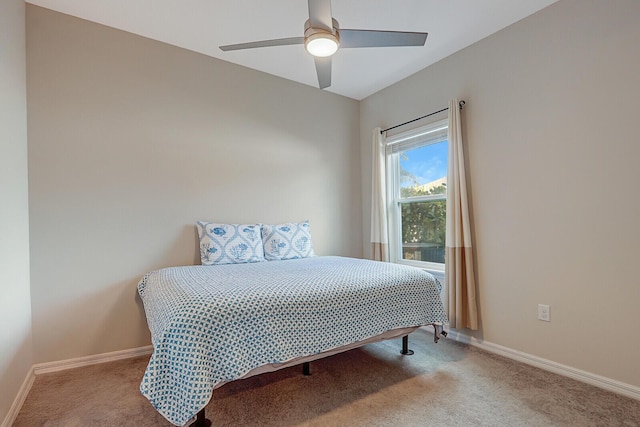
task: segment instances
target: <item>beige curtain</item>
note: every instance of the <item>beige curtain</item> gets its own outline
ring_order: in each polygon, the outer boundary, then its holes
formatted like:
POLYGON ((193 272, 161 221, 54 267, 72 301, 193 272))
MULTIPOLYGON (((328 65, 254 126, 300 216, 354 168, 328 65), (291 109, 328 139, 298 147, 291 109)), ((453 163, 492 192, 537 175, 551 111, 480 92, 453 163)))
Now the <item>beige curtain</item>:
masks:
POLYGON ((387 215, 386 164, 386 155, 385 136, 380 132, 381 128, 374 128, 373 135, 372 195, 371 210, 371 238, 373 259, 381 261, 389 262, 388 220, 387 215))
POLYGON ((450 326, 457 329, 463 328, 478 329, 477 307, 470 225, 467 197, 459 102, 456 98, 449 102, 449 126, 448 133, 449 150, 447 186, 446 229, 446 257, 445 280, 446 288, 445 303, 450 326))

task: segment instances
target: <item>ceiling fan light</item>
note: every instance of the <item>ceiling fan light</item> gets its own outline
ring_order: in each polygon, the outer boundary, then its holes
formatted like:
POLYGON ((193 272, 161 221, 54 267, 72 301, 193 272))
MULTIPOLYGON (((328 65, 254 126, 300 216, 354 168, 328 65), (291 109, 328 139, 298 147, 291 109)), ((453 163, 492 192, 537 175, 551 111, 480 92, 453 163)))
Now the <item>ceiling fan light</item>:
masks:
POLYGON ((318 57, 328 57, 334 54, 339 49, 339 43, 337 37, 330 33, 316 33, 306 38, 305 45, 306 50, 312 55, 318 57))

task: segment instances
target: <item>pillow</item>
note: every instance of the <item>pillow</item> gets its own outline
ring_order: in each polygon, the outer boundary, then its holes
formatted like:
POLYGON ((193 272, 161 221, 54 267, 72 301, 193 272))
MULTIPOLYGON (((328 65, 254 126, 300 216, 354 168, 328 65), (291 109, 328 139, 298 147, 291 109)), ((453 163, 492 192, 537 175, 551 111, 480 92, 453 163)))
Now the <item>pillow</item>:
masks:
POLYGON ((315 255, 314 252, 310 232, 309 220, 298 223, 287 223, 276 225, 262 225, 262 240, 264 247, 264 256, 266 260, 284 260, 311 257, 315 255))
POLYGON ((221 224, 198 221, 196 225, 200 241, 201 262, 203 265, 247 263, 264 261, 264 256, 260 230, 261 224, 221 224))

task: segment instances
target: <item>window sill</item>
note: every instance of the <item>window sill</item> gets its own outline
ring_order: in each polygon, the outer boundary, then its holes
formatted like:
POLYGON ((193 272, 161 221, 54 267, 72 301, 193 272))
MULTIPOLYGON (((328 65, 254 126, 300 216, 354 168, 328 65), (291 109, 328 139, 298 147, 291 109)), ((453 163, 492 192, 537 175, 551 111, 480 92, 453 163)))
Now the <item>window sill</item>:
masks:
POLYGON ((445 267, 444 264, 432 263, 433 262, 415 261, 401 259, 394 262, 401 264, 408 265, 420 268, 429 272, 435 275, 438 274, 444 276, 445 267))

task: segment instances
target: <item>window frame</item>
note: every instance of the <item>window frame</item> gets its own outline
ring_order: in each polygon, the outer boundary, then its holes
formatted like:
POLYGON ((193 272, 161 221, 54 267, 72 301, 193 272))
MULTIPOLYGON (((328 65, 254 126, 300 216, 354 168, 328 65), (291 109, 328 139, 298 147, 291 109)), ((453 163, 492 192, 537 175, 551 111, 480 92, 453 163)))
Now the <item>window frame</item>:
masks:
POLYGON ((388 137, 385 145, 387 169, 387 202, 390 261, 396 263, 410 265, 437 272, 444 272, 446 263, 438 263, 427 261, 406 260, 402 258, 402 237, 401 208, 402 204, 420 202, 424 202, 440 200, 447 200, 447 194, 416 196, 402 198, 400 194, 400 152, 441 142, 448 141, 448 119, 443 119, 417 128, 388 137))

